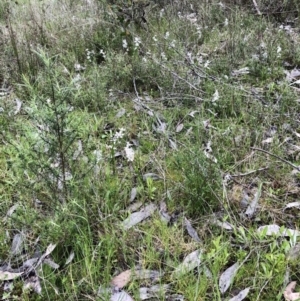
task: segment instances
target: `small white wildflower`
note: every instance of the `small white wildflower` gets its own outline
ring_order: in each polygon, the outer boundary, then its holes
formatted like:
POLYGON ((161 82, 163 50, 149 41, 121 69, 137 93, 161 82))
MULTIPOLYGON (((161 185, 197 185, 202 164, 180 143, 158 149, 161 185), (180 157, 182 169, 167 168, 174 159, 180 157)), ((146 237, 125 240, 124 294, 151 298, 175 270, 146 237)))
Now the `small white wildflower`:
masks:
POLYGON ((163 38, 168 39, 170 34, 171 33, 167 32, 165 33, 165 37, 163 38))
POLYGON ((196 23, 197 22, 197 18, 196 13, 192 13, 190 14, 185 16, 186 19, 188 20, 192 23, 196 23))
POLYGON ((80 83, 82 79, 81 75, 77 73, 73 78, 73 79, 72 81, 76 88, 79 89, 81 87, 80 83))
POLYGON ((156 37, 156 35, 155 36, 154 34, 153 39, 156 43, 158 41, 156 37))
POLYGON ((143 62, 147 63, 147 58, 143 57, 142 60, 143 62))
POLYGON ((213 103, 217 101, 219 98, 219 93, 217 89, 213 95, 212 101, 213 103))
POLYGON ((160 12, 159 16, 160 14, 160 18, 162 18, 164 14, 164 9, 161 9, 160 12))
POLYGON ((224 24, 224 26, 228 26, 229 23, 227 18, 226 17, 224 24))
POLYGON ((138 49, 141 43, 141 38, 140 37, 136 37, 135 36, 134 41, 135 50, 138 49))
POLYGON ((209 69, 209 64, 212 63, 208 60, 207 60, 204 65, 205 68, 209 69))
POLYGON ((199 65, 201 65, 203 62, 203 57, 204 56, 200 55, 196 57, 196 59, 199 65))
POLYGON ((123 128, 119 128, 121 129, 117 132, 115 134, 112 140, 114 141, 112 142, 115 142, 120 139, 124 136, 125 129, 123 128))
POLYGON ((167 58, 164 52, 162 52, 161 55, 162 60, 166 61, 167 59, 167 58))
POLYGON ((176 42, 175 40, 172 40, 169 46, 172 48, 175 48, 176 42))
POLYGON ((202 30, 201 26, 195 25, 197 34, 200 36, 198 37, 202 37, 202 30))
POLYGON ((125 148, 124 147, 126 157, 128 161, 133 162, 134 160, 134 154, 135 156, 134 150, 130 147, 132 146, 128 141, 125 148))
POLYGON ((192 54, 191 52, 187 52, 187 56, 189 60, 189 61, 193 61, 192 54))
POLYGON ((122 44, 123 48, 126 49, 128 48, 128 44, 126 39, 123 39, 122 44))
POLYGON ((277 54, 280 54, 282 49, 279 45, 277 48, 277 54))
POLYGON ((106 58, 106 54, 103 49, 100 49, 99 54, 100 54, 104 57, 102 58, 106 58))

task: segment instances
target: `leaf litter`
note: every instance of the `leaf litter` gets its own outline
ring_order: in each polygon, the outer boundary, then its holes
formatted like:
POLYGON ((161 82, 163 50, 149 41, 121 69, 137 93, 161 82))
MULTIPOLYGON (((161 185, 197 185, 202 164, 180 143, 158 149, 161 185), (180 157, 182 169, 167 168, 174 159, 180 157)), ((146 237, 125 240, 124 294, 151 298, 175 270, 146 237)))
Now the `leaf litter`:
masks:
POLYGON ((139 296, 141 300, 145 300, 153 298, 157 298, 156 299, 161 295, 159 294, 166 294, 170 287, 170 285, 166 284, 162 285, 156 285, 149 287, 140 287, 139 290, 139 296))
POLYGON ((191 222, 186 218, 185 217, 184 222, 185 226, 189 235, 197 242, 201 242, 201 241, 196 230, 192 227, 191 222))
POLYGON ((128 230, 145 219, 149 217, 154 213, 157 208, 157 207, 155 204, 151 203, 143 208, 143 209, 137 212, 133 213, 126 219, 121 223, 121 227, 122 226, 124 230, 128 230))
POLYGON ((294 292, 296 285, 296 281, 291 281, 287 286, 283 294, 285 301, 295 301, 300 299, 300 293, 296 293, 294 292))
POLYGON ((250 290, 250 288, 247 288, 243 290, 239 292, 240 293, 227 301, 240 301, 244 300, 247 296, 250 290))
POLYGON ((182 131, 184 127, 184 125, 185 124, 182 123, 178 124, 175 131, 177 132, 175 133, 178 133, 182 131))
POLYGON ((14 236, 11 249, 11 255, 15 256, 16 255, 20 254, 22 252, 24 244, 24 234, 22 233, 18 233, 14 236))
MULTIPOLYGON (((58 268, 59 266, 48 257, 52 253, 56 246, 56 244, 49 244, 44 254, 26 260, 20 267, 16 268, 12 268, 6 264, 0 267, 0 281, 8 281, 16 279, 22 276, 23 284, 23 290, 31 289, 38 294, 42 294, 42 288, 40 283, 40 279, 38 275, 37 270, 42 264, 47 264, 53 268, 58 268)), ((20 248, 13 246, 12 249, 14 250, 18 250, 18 252, 14 254, 18 254, 20 248)), ((19 245, 19 237, 17 241, 16 245, 19 245)))
POLYGON ((259 199, 260 199, 262 187, 262 183, 260 183, 258 188, 254 196, 254 198, 247 208, 245 214, 248 218, 251 218, 254 214, 256 210, 258 203, 259 199))
POLYGON ((292 202, 287 204, 284 208, 284 210, 292 208, 296 208, 300 209, 300 202, 298 201, 294 202, 292 202))
POLYGON ((195 269, 195 268, 200 266, 201 261, 201 257, 202 251, 199 249, 198 249, 187 255, 181 264, 178 265, 175 270, 174 270, 172 275, 176 278, 185 274, 195 269))
POLYGON ((238 262, 231 266, 223 272, 219 279, 219 288, 221 293, 224 294, 230 286, 231 285, 236 274, 240 266, 238 262))
POLYGON ((267 225, 259 227, 257 230, 258 233, 265 233, 265 235, 270 236, 274 235, 277 236, 284 236, 288 237, 292 236, 296 236, 296 237, 300 235, 300 231, 292 229, 288 229, 284 227, 281 227, 275 224, 270 224, 272 225, 267 225))

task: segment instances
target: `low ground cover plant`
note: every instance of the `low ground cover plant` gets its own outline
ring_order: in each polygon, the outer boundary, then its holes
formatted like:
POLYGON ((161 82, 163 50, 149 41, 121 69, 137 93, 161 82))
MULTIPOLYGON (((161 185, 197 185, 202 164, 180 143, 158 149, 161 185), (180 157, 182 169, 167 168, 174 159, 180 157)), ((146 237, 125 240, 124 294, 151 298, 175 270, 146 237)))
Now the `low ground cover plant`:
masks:
POLYGON ((0 187, 1 209, 0 246, 0 292, 2 300, 297 300, 299 279, 299 119, 300 37, 298 27, 299 4, 296 0, 279 4, 268 1, 139 1, 77 0, 49 1, 23 0, 18 2, 4 1, 0 2, 0 152, 0 187))

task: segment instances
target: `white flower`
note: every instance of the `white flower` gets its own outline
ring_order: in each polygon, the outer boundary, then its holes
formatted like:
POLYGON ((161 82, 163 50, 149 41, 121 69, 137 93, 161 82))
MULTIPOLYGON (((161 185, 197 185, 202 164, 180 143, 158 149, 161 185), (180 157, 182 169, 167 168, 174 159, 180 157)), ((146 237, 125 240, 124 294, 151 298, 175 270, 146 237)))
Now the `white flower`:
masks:
POLYGON ((135 156, 134 150, 130 147, 132 146, 128 141, 125 148, 124 147, 126 157, 128 161, 133 162, 134 160, 134 154, 135 156))
POLYGON ((170 34, 171 33, 167 32, 165 34, 165 39, 168 39, 170 34))
POLYGON ((100 54, 104 57, 102 58, 106 58, 106 54, 103 49, 100 49, 99 54, 100 54))
POLYGON ((226 17, 224 24, 224 26, 228 26, 228 22, 229 23, 227 18, 226 17))
POLYGON ((282 49, 279 45, 277 48, 277 54, 280 55, 282 49))
POLYGON ((128 44, 126 39, 123 39, 122 44, 123 48, 126 49, 128 48, 128 44))
POLYGON ((209 64, 212 63, 208 60, 207 60, 204 65, 205 68, 209 69, 209 64))
POLYGON ((175 45, 176 41, 174 40, 172 40, 169 46, 169 47, 174 48, 175 48, 175 45))
POLYGON ((139 45, 141 44, 141 38, 139 37, 135 37, 134 40, 135 51, 138 47, 139 49, 139 45))
POLYGON ((156 43, 158 41, 156 37, 156 35, 155 36, 154 34, 153 39, 156 43))
POLYGON ((212 101, 213 103, 217 101, 219 98, 219 93, 217 89, 213 95, 212 101))
POLYGON ((117 132, 115 134, 112 139, 112 140, 115 144, 115 142, 120 139, 124 136, 125 129, 123 128, 119 128, 121 129, 117 132))
POLYGON ((167 59, 167 58, 164 52, 162 52, 161 55, 162 60, 166 61, 167 59))

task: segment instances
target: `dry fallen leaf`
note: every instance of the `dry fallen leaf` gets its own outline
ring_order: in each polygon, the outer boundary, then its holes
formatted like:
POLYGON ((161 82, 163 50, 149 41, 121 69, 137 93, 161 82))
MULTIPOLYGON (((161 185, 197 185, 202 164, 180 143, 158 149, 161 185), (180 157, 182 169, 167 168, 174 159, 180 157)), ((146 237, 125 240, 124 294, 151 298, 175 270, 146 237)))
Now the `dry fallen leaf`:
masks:
POLYGON ((131 270, 127 270, 123 272, 116 276, 112 279, 111 283, 113 286, 118 288, 121 289, 128 284, 131 279, 132 275, 132 271, 131 270))
POLYGON ((49 266, 54 269, 58 269, 59 267, 59 265, 49 258, 46 258, 43 263, 48 265, 49 266))
POLYGON ((300 243, 297 243, 297 244, 290 248, 290 249, 287 254, 287 259, 290 260, 296 260, 300 258, 300 243))
POLYGON ((185 225, 188 233, 195 241, 200 242, 201 242, 200 238, 199 238, 198 234, 194 228, 192 226, 190 221, 186 218, 185 219, 185 225))
POLYGON ((251 218, 254 214, 256 210, 258 203, 259 200, 261 195, 262 187, 262 183, 260 183, 258 188, 254 196, 254 198, 247 208, 245 215, 249 218, 251 218))
POLYGON ((117 113, 115 117, 118 118, 122 117, 126 112, 127 111, 123 108, 121 108, 117 113))
POLYGON ((5 271, 6 272, 0 271, 0 281, 3 281, 12 280, 16 278, 17 278, 23 274, 23 272, 19 273, 13 273, 5 271))
POLYGON ((193 116, 197 113, 199 113, 199 111, 193 111, 188 114, 188 115, 194 118, 196 116, 193 116))
POLYGON ((153 214, 156 209, 157 208, 155 204, 149 204, 140 211, 138 212, 133 213, 126 219, 121 224, 124 229, 127 230, 129 229, 140 222, 149 217, 153 214))
POLYGON ((177 133, 181 132, 184 127, 184 124, 183 123, 179 123, 181 124, 177 125, 175 132, 176 130, 176 134, 177 133))
POLYGON ((272 225, 267 225, 259 227, 257 230, 258 233, 261 233, 265 231, 267 232, 265 234, 269 236, 273 235, 288 236, 298 236, 300 235, 300 231, 291 229, 288 229, 284 227, 279 227, 279 226, 275 224, 270 224, 272 225))
POLYGON ((149 279, 154 282, 159 280, 163 275, 163 272, 161 272, 154 270, 141 269, 137 269, 134 271, 134 275, 135 279, 149 279))
POLYGON ((201 250, 199 249, 195 251, 186 256, 182 263, 176 267, 178 268, 174 269, 173 276, 177 277, 185 274, 199 266, 201 262, 201 250))
POLYGON ((237 76, 247 74, 249 73, 249 68, 247 67, 243 67, 245 68, 242 68, 238 70, 233 70, 232 75, 233 76, 237 76))
POLYGON ((167 284, 163 285, 158 284, 160 285, 156 285, 149 287, 141 287, 139 290, 140 299, 143 300, 145 300, 153 298, 158 298, 159 294, 163 294, 162 293, 165 295, 168 290, 170 285, 167 284))
POLYGON ((239 292, 240 293, 229 300, 227 301, 242 301, 248 294, 250 290, 250 288, 247 288, 243 290, 239 292))
POLYGON ((31 289, 38 294, 40 294, 42 293, 42 289, 41 285, 40 280, 37 274, 35 273, 34 275, 27 278, 24 282, 23 289, 26 290, 31 290, 31 289))
POLYGON ((262 141, 262 144, 269 144, 273 142, 274 137, 270 137, 262 141))
POLYGON ((294 282, 289 283, 286 288, 283 294, 286 301, 294 301, 299 299, 300 297, 300 293, 295 293, 294 290, 296 286, 296 281, 292 281, 294 282))
POLYGON ((162 178, 158 175, 154 173, 147 173, 143 175, 143 180, 145 181, 149 178, 151 178, 153 180, 158 180, 162 178))
POLYGON ((136 211, 141 208, 144 204, 141 200, 140 202, 135 202, 128 206, 124 211, 132 213, 136 211))
POLYGON ((72 251, 67 259, 65 263, 65 265, 68 265, 71 261, 72 263, 73 258, 74 260, 75 253, 72 251))
POLYGON ((172 139, 168 138, 170 148, 175 149, 173 150, 177 150, 177 146, 176 141, 175 143, 172 139))
POLYGON ((234 226, 228 222, 226 221, 222 222, 216 219, 213 219, 212 222, 216 225, 217 225, 226 230, 233 230, 234 228, 234 226))
POLYGON ((219 287, 220 291, 222 294, 225 293, 231 284, 239 268, 239 263, 236 263, 224 271, 220 277, 219 282, 219 287))
POLYGON ((287 204, 284 209, 285 210, 291 208, 295 208, 295 207, 299 209, 300 209, 300 202, 298 201, 294 202, 292 202, 287 204))
POLYGON ((11 249, 11 254, 13 255, 17 255, 21 253, 23 248, 24 242, 24 235, 23 233, 19 233, 14 236, 11 249))
POLYGON ((137 195, 137 189, 135 186, 133 189, 132 187, 130 198, 130 203, 134 201, 137 195))
POLYGON ((113 293, 110 299, 110 301, 134 301, 130 295, 124 291, 120 291, 122 292, 117 292, 113 293))

